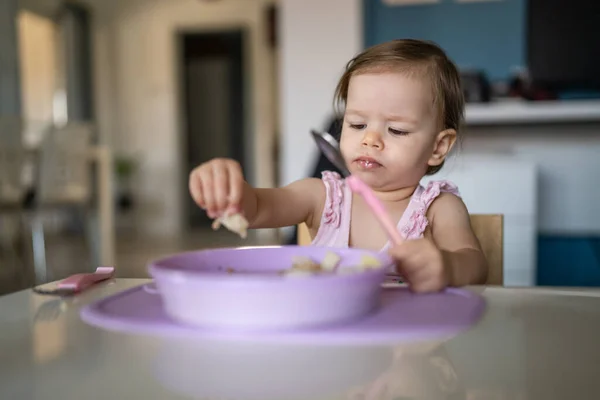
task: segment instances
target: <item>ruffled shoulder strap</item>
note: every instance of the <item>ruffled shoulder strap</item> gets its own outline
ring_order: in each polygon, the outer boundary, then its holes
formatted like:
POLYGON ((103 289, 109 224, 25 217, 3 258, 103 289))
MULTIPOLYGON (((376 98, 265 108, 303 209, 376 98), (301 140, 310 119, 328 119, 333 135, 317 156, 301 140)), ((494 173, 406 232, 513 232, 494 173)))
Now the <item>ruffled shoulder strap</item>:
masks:
POLYGON ((429 223, 427 216, 428 209, 435 199, 443 192, 451 193, 460 197, 460 194, 456 185, 449 181, 442 180, 438 181, 430 181, 426 187, 420 186, 416 189, 404 215, 400 222, 399 230, 406 239, 415 239, 422 238, 425 230, 429 223))
POLYGON ((427 186, 427 187, 422 191, 420 200, 426 205, 427 209, 435 199, 443 192, 451 193, 459 197, 461 197, 457 186, 452 183, 452 182, 444 180, 439 181, 430 181, 427 186))
POLYGON ((326 171, 322 171, 322 180, 326 189, 326 197, 321 224, 330 225, 335 228, 339 227, 342 213, 342 206, 344 199, 344 190, 345 182, 338 172, 326 171))

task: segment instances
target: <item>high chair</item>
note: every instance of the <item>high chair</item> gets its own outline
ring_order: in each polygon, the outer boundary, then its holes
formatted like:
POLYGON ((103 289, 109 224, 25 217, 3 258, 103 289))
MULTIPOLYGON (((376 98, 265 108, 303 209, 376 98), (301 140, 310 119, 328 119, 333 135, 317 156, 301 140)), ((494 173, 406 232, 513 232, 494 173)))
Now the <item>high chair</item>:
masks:
MULTIPOLYGON (((503 214, 471 214, 470 218, 472 228, 481 245, 484 254, 488 260, 489 269, 487 285, 503 285, 503 214)), ((303 223, 298 226, 298 245, 306 246, 310 244, 312 240, 307 225, 303 223)))

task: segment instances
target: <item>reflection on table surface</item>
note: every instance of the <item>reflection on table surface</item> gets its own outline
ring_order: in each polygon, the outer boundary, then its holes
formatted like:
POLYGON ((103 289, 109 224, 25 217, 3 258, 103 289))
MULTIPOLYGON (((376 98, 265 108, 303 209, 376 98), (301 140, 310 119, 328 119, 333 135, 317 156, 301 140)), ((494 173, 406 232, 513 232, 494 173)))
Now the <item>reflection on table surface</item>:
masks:
POLYGON ((394 347, 363 346, 353 347, 255 344, 250 342, 236 343, 211 341, 197 342, 190 340, 164 340, 153 367, 157 380, 162 386, 176 393, 195 398, 236 399, 244 400, 341 398, 349 399, 444 398, 450 396, 464 399, 465 391, 441 343, 424 343, 417 345, 394 347))

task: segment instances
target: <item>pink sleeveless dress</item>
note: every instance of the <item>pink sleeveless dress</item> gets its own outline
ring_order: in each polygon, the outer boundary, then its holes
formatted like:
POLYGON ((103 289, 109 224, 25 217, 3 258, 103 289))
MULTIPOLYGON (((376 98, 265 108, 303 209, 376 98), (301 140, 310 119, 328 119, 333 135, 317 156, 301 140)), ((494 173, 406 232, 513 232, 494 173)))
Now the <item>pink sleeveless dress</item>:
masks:
MULTIPOLYGON (((326 190, 326 200, 318 232, 312 243, 316 246, 339 247, 348 247, 350 230, 352 199, 352 193, 345 181, 337 172, 323 171, 322 177, 326 190)), ((419 185, 413 194, 405 211, 397 224, 398 229, 404 239, 408 240, 422 238, 428 223, 426 215, 428 209, 432 202, 443 192, 448 192, 460 196, 457 187, 449 181, 430 181, 426 187, 419 185)), ((381 251, 386 251, 390 245, 388 241, 381 251)))

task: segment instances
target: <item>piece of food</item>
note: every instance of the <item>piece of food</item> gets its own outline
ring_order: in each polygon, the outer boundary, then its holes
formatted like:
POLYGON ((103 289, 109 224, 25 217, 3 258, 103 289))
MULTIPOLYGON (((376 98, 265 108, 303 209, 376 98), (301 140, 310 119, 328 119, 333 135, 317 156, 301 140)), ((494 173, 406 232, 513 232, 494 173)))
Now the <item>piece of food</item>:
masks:
POLYGON ((283 271, 281 271, 281 275, 288 277, 306 277, 310 276, 324 272, 328 272, 323 267, 322 263, 320 264, 316 262, 309 257, 303 256, 296 256, 292 258, 292 267, 283 271))
MULTIPOLYGON (((336 273, 339 271, 338 266, 342 258, 336 253, 330 251, 325 254, 325 258, 319 263, 306 256, 297 256, 292 258, 292 267, 280 273, 285 276, 303 277, 320 274, 327 274, 336 273)), ((344 271, 341 273, 346 273, 350 271, 344 271)))
POLYGON ((337 254, 333 252, 328 252, 321 263, 321 267, 323 270, 332 272, 335 271, 341 260, 341 257, 337 254))
POLYGON ((230 215, 226 214, 214 220, 212 227, 213 230, 218 230, 222 224, 224 226, 229 230, 233 232, 238 234, 241 238, 246 239, 247 237, 247 231, 249 224, 243 215, 239 213, 235 213, 230 215))
POLYGON ((371 255, 365 255, 361 258, 361 262, 360 266, 364 269, 377 268, 381 267, 381 263, 378 259, 371 255))
POLYGON ((362 257, 359 265, 338 268, 342 258, 337 254, 331 251, 327 252, 320 264, 309 257, 305 256, 296 256, 292 258, 292 267, 288 269, 279 272, 280 275, 288 277, 307 277, 322 274, 349 274, 360 273, 370 269, 382 267, 381 262, 374 256, 367 254, 362 257))
POLYGON ((363 272, 367 270, 381 267, 381 262, 375 257, 371 255, 364 255, 361 259, 360 264, 356 266, 350 266, 342 268, 338 268, 336 271, 337 273, 344 274, 358 273, 363 272))
POLYGON ((322 270, 321 265, 308 257, 300 256, 295 256, 292 261, 292 270, 306 271, 313 272, 319 272, 322 270))

